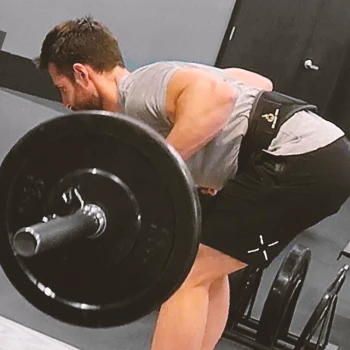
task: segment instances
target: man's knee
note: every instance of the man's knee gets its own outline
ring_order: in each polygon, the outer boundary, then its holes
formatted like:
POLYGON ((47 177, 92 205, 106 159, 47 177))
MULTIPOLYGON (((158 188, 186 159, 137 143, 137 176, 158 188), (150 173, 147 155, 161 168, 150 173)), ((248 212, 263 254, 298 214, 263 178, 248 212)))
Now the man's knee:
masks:
POLYGON ((209 247, 201 244, 195 261, 189 274, 182 287, 206 286, 209 288, 212 283, 216 280, 221 279, 226 276, 245 267, 247 265, 219 251, 209 247))

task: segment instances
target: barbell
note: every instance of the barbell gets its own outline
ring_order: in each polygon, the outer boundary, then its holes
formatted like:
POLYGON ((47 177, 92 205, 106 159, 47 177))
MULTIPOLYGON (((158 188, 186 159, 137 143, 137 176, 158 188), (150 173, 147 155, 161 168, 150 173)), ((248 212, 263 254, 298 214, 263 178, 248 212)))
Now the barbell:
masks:
POLYGON ((39 124, 23 136, 10 150, 3 160, 0 170, 0 254, 1 264, 8 279, 25 299, 41 311, 66 323, 93 328, 117 326, 133 322, 155 310, 179 288, 186 278, 194 262, 200 241, 201 213, 196 187, 184 162, 172 147, 154 130, 142 122, 121 114, 98 111, 90 111, 60 116, 39 124))

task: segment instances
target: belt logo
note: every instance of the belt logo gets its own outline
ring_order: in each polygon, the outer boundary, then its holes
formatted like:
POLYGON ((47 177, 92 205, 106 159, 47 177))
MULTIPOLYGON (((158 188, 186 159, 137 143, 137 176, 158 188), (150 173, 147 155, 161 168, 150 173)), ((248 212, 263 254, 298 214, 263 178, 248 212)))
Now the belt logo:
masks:
POLYGON ((280 110, 278 109, 276 109, 275 112, 275 114, 269 113, 262 115, 261 118, 265 119, 270 123, 272 123, 271 129, 275 129, 276 124, 278 116, 280 110))

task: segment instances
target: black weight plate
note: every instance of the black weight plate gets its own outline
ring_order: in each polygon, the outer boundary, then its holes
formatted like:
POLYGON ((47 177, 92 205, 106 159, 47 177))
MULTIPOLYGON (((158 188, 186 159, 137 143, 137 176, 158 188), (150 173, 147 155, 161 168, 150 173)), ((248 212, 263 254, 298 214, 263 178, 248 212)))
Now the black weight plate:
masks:
POLYGON ((332 312, 336 311, 332 309, 334 301, 335 303, 339 292, 343 285, 350 267, 349 265, 345 265, 338 273, 335 279, 329 287, 316 307, 311 315, 299 337, 294 350, 304 350, 312 339, 312 338, 320 328, 324 321, 328 319, 331 321, 329 325, 326 325, 330 328, 323 330, 327 332, 330 332, 332 326, 332 318, 330 318, 332 312))
POLYGON ((248 266, 241 270, 234 273, 229 276, 230 290, 230 300, 229 315, 226 327, 227 330, 231 330, 235 328, 239 322, 243 319, 248 309, 251 309, 253 307, 255 300, 260 284, 263 272, 263 269, 257 268, 252 266, 248 266))
POLYGON ((15 287, 30 303, 47 314, 68 323, 89 327, 105 327, 121 325, 134 321, 156 309, 175 292, 185 279, 194 261, 199 243, 200 219, 200 208, 196 189, 188 170, 179 155, 168 146, 162 137, 149 127, 127 116, 105 112, 90 111, 82 113, 74 113, 47 121, 34 128, 18 141, 5 158, 0 169, 0 253, 4 272, 15 287), (80 240, 58 250, 28 259, 21 258, 14 253, 11 244, 14 233, 22 227, 35 224, 48 214, 48 197, 55 186, 68 174, 87 168, 95 168, 115 175, 134 193, 141 216, 141 226, 132 248, 125 258, 114 264, 93 264, 94 259, 83 253, 89 244, 80 240), (77 258, 72 260, 73 252, 77 253, 77 258))
POLYGON ((307 248, 303 247, 299 245, 295 245, 285 258, 279 269, 271 287, 264 305, 261 315, 256 336, 256 341, 260 344, 270 347, 274 345, 277 340, 282 338, 288 333, 295 309, 308 269, 311 259, 311 251, 307 248))

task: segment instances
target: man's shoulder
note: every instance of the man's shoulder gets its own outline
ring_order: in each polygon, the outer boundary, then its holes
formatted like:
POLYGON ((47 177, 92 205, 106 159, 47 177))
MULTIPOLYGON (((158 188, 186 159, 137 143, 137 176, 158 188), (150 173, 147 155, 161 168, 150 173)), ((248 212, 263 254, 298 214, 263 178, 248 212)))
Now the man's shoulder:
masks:
POLYGON ((154 83, 165 80, 168 81, 176 72, 181 71, 185 72, 192 71, 200 71, 211 72, 215 74, 221 75, 223 71, 221 69, 200 63, 190 62, 184 61, 169 60, 165 61, 159 61, 150 63, 142 66, 138 68, 131 72, 129 80, 135 83, 139 82, 152 80, 154 83))
POLYGON ((134 89, 137 89, 147 87, 150 89, 154 86, 160 86, 168 83, 170 78, 179 70, 184 67, 181 62, 173 61, 158 61, 140 67, 132 71, 128 76, 125 82, 126 85, 130 86, 132 85, 134 89))
POLYGON ((141 66, 132 71, 132 74, 136 74, 151 70, 154 71, 165 69, 182 67, 186 65, 186 63, 185 62, 175 61, 155 61, 157 62, 152 62, 141 66))

